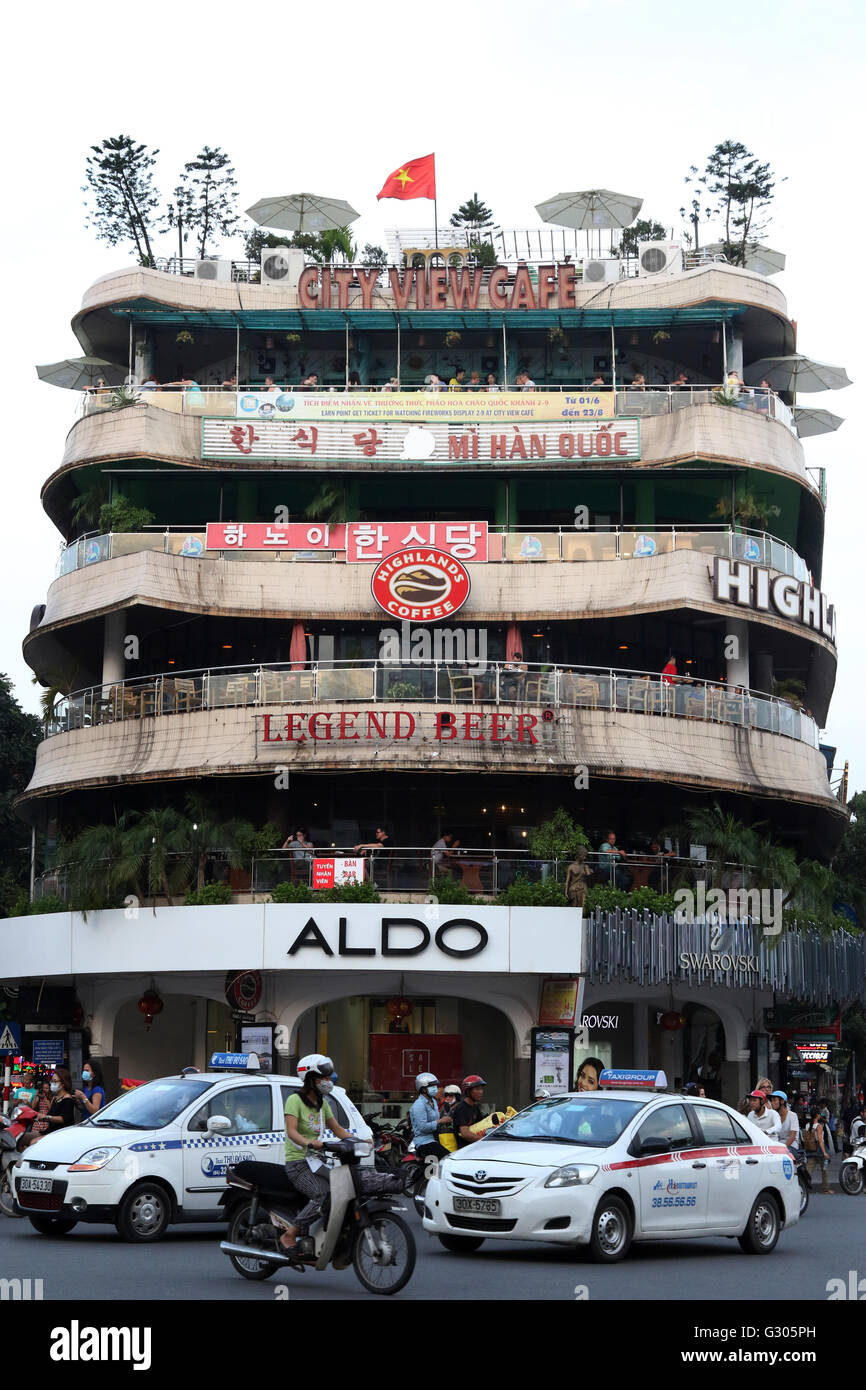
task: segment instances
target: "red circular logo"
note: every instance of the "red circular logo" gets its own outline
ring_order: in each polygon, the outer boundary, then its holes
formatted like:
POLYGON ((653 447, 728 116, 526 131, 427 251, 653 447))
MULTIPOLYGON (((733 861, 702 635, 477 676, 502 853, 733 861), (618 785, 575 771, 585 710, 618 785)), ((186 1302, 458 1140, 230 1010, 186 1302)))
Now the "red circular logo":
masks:
POLYGON ((470 593, 470 578, 467 568, 453 556, 440 550, 422 547, 398 552, 381 561, 374 570, 371 583, 372 594, 377 604, 394 619, 416 623, 434 623, 450 619, 464 604, 470 593))

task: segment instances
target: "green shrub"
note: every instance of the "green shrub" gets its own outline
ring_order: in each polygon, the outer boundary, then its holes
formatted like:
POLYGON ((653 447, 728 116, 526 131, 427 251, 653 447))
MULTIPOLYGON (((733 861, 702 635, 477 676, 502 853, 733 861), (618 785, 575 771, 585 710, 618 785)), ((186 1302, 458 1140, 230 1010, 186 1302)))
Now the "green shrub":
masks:
POLYGON ((590 888, 587 892, 584 909, 585 913, 596 912, 609 912, 618 909, 660 914, 667 913, 671 914, 677 909, 673 893, 663 894, 645 886, 628 893, 611 885, 599 884, 590 888))
POLYGON ((381 900, 374 883, 369 880, 359 883, 339 885, 334 888, 316 891, 312 895, 312 900, 333 903, 379 903, 381 900))
POLYGON ((206 884, 203 889, 189 892, 184 899, 184 905, 194 906, 229 905, 232 901, 232 890, 228 884, 220 883, 206 884))
POLYGON ((271 900, 275 903, 307 903, 313 901, 313 893, 307 883, 301 883, 281 882, 275 886, 271 893, 271 900))
POLYGON ((495 899, 495 905, 552 907, 566 906, 567 902, 563 886, 552 878, 542 881, 531 882, 519 876, 495 899))
POLYGON ((530 833, 529 840, 531 852, 534 857, 541 860, 565 859, 569 861, 574 859, 579 847, 589 848, 590 842, 582 827, 574 822, 566 810, 560 806, 549 820, 530 833))
POLYGON ((418 684, 405 680, 396 680, 389 684, 386 695, 386 699, 395 701, 417 699, 421 696, 418 684))
POLYGON ((628 906, 628 894, 622 890, 609 885, 595 885, 587 891, 583 912, 588 913, 595 911, 604 912, 613 911, 618 908, 623 909, 628 906))
POLYGON ((59 912, 65 912, 70 910, 70 904, 58 895, 45 895, 39 900, 31 903, 25 899, 23 900, 25 905, 22 911, 22 915, 38 915, 59 912))
POLYGON ((487 900, 476 897, 470 894, 464 884, 446 873, 438 876, 430 881, 427 888, 428 896, 436 899, 440 904, 449 905, 486 905, 487 900))
POLYGON ((99 529, 104 532, 138 532, 154 522, 154 515, 148 508, 135 506, 128 498, 121 497, 100 507, 98 518, 99 529))
POLYGON ((633 910, 659 914, 667 913, 672 914, 676 909, 675 897, 672 893, 663 894, 647 886, 645 886, 628 893, 628 907, 633 910))

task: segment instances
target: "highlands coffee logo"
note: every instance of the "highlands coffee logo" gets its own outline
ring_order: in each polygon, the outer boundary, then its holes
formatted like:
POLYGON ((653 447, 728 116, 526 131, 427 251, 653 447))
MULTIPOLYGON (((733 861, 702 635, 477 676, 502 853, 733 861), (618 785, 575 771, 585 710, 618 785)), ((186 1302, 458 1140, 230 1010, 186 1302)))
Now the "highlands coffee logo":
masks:
POLYGON ((470 579, 466 567, 452 555, 436 549, 405 550, 387 558, 374 570, 371 583, 372 595, 378 605, 391 616, 417 623, 430 623, 452 616, 462 607, 470 593, 470 579))

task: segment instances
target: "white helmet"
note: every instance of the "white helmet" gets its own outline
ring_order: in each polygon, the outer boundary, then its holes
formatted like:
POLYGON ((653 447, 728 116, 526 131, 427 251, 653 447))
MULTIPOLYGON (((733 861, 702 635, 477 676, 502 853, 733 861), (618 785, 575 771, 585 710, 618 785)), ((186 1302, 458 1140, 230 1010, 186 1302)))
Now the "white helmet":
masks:
POLYGON ((432 1072, 422 1072, 416 1076, 415 1082, 416 1090, 420 1090, 430 1085, 438 1085, 438 1078, 432 1072))
POLYGON ((330 1079, 334 1069, 333 1061, 328 1057, 322 1054, 309 1054, 299 1060, 296 1070, 297 1076, 303 1080, 308 1071, 312 1071, 323 1079, 330 1079))

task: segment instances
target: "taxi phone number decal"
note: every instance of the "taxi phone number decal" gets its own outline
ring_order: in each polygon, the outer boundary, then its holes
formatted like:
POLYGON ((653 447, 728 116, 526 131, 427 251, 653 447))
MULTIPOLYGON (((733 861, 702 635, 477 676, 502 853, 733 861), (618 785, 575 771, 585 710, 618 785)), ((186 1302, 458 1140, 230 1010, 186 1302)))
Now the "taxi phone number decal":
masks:
POLYGON ((692 1207, 696 1205, 696 1196, 685 1197, 679 1196, 675 1197, 668 1196, 662 1197, 652 1198, 652 1208, 667 1207, 692 1207))

